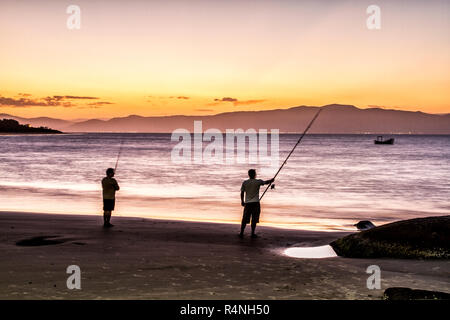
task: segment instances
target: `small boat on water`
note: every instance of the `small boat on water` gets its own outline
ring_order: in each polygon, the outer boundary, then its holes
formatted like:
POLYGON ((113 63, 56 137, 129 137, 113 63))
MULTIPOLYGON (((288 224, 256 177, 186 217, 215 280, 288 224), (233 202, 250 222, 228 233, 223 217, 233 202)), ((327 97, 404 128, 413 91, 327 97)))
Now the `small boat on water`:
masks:
POLYGON ((387 144, 392 145, 394 144, 394 140, 396 139, 392 138, 385 140, 384 141, 383 136, 377 136, 377 139, 375 140, 374 141, 375 144, 387 144))

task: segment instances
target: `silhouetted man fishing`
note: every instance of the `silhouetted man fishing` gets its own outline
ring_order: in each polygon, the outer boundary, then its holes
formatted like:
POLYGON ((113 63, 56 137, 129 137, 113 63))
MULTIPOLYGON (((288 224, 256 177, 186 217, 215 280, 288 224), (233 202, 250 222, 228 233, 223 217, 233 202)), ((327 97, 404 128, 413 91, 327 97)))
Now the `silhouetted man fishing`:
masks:
POLYGON ((246 226, 250 221, 251 217, 252 238, 256 238, 255 229, 256 225, 259 221, 260 211, 260 202, 271 186, 271 190, 276 186, 272 184, 292 154, 321 112, 323 109, 319 109, 306 128, 276 173, 274 177, 270 180, 265 181, 256 179, 256 171, 253 169, 249 169, 248 174, 250 179, 244 181, 241 188, 241 203, 244 207, 243 220, 242 218, 241 231, 238 237, 242 238, 246 226), (268 184, 260 198, 259 193, 260 185, 268 184), (245 194, 245 202, 244 199, 244 192, 245 194))
POLYGON ((260 203, 259 190, 261 185, 270 184, 274 182, 274 179, 266 180, 256 179, 256 172, 254 169, 250 169, 248 172, 249 179, 244 181, 241 188, 241 204, 244 208, 242 221, 241 226, 241 231, 239 235, 240 238, 243 238, 245 228, 247 224, 251 222, 251 237, 256 239, 257 235, 255 233, 256 225, 259 221, 260 211, 260 203), (245 194, 245 202, 244 199, 244 192, 245 194))
POLYGON ((112 212, 115 207, 115 193, 120 189, 116 179, 114 179, 115 170, 113 168, 109 168, 105 171, 107 176, 102 179, 103 199, 104 221, 104 227, 106 228, 114 226, 110 222, 112 212))

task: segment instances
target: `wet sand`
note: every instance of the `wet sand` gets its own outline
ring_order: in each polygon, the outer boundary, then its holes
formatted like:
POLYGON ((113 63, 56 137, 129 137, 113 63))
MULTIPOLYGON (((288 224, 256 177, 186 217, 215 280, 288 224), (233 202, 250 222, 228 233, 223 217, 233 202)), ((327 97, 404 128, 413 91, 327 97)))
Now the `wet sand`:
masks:
POLYGON ((397 286, 428 290, 436 290, 450 293, 450 261, 435 260, 365 259, 334 258, 314 259, 301 259, 288 257, 282 254, 283 249, 294 246, 321 246, 350 233, 346 232, 327 232, 292 230, 263 227, 258 227, 259 239, 249 239, 248 232, 243 240, 238 238, 239 225, 113 217, 114 228, 102 229, 102 216, 94 216, 0 212, 0 299, 380 299, 385 288, 397 286), (81 269, 81 290, 68 290, 66 284, 67 276, 66 269, 69 265, 78 265, 81 269), (381 268, 381 290, 370 290, 366 288, 367 267, 375 264, 381 268))

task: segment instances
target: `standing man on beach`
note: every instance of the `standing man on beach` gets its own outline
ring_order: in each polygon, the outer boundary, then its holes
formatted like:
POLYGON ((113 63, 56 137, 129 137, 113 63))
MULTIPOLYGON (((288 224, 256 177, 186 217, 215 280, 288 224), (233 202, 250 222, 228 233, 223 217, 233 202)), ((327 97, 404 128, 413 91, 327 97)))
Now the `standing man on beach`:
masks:
POLYGON ((106 177, 102 178, 103 199, 104 221, 104 227, 106 228, 114 226, 110 222, 112 212, 115 207, 115 193, 120 189, 116 179, 114 179, 115 170, 112 168, 108 168, 106 171, 106 177))
POLYGON ((247 224, 251 222, 251 238, 257 238, 257 235, 255 233, 256 225, 259 221, 260 211, 260 207, 259 190, 261 185, 269 184, 274 182, 274 178, 265 181, 260 179, 256 179, 256 170, 250 169, 248 172, 249 179, 245 180, 242 184, 241 191, 241 204, 244 208, 242 221, 241 226, 241 231, 239 235, 240 238, 243 238, 245 228, 247 224), (245 202, 244 199, 244 192, 245 194, 245 202))

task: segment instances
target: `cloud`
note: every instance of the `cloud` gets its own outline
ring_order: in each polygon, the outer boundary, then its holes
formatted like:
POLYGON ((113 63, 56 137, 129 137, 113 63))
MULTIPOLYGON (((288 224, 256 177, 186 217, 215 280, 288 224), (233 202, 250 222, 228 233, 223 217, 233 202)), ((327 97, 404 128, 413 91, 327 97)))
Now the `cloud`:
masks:
POLYGON ((65 99, 99 99, 98 97, 82 96, 64 96, 65 99))
POLYGON ((49 96, 42 98, 32 98, 31 94, 19 93, 17 98, 11 97, 6 97, 0 96, 0 106, 19 107, 46 107, 50 106, 63 107, 72 107, 77 105, 67 100, 76 100, 80 99, 85 100, 99 99, 98 97, 82 96, 78 96, 64 95, 66 96, 59 95, 49 96))
POLYGON ((247 105, 259 103, 265 102, 267 100, 261 99, 259 100, 252 100, 238 101, 234 102, 235 107, 236 106, 241 105, 247 105))
MULTIPOLYGON (((254 100, 245 100, 241 101, 235 98, 228 97, 224 97, 224 98, 219 99, 217 98, 213 100, 217 103, 214 104, 217 104, 223 102, 232 102, 234 106, 244 105, 248 105, 252 104, 259 103, 266 101, 267 100, 262 99, 254 100)), ((215 105, 213 104, 207 104, 210 105, 215 105)))
POLYGON ((18 98, 18 99, 0 96, 0 105, 6 106, 17 107, 22 107, 43 106, 56 106, 61 105, 61 102, 60 102, 56 99, 49 97, 44 98, 35 100, 27 98, 18 98))
POLYGON ((75 99, 90 100, 99 99, 98 97, 80 96, 72 96, 68 95, 64 96, 55 95, 55 96, 45 98, 45 99, 49 99, 58 101, 65 100, 77 100, 75 99))
POLYGON ((92 106, 100 106, 105 105, 116 104, 112 102, 103 101, 99 101, 97 102, 88 103, 87 105, 92 106))
POLYGON ((181 96, 183 95, 177 96, 173 96, 175 95, 169 96, 154 96, 148 95, 150 96, 146 96, 146 98, 150 98, 145 101, 150 103, 153 102, 153 99, 170 99, 187 100, 191 98, 188 96, 181 96))
POLYGON ((186 96, 171 96, 167 97, 160 97, 160 99, 179 99, 186 100, 191 98, 187 96, 186 96))
POLYGON ((227 102, 234 102, 238 101, 237 99, 229 97, 223 97, 225 98, 217 99, 218 98, 214 99, 214 101, 227 102))

